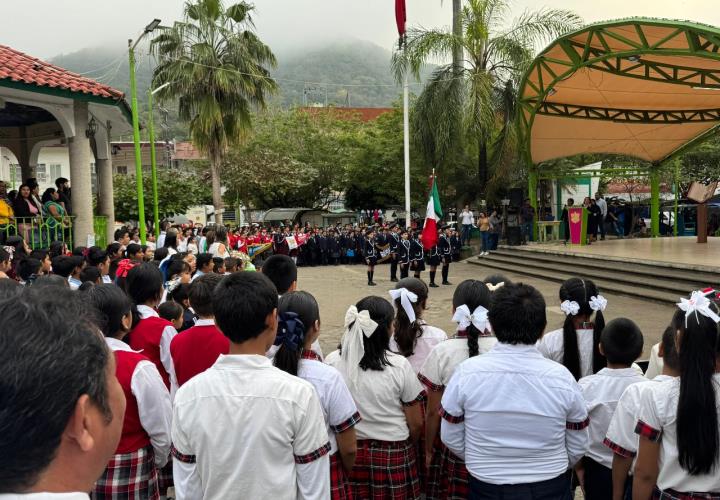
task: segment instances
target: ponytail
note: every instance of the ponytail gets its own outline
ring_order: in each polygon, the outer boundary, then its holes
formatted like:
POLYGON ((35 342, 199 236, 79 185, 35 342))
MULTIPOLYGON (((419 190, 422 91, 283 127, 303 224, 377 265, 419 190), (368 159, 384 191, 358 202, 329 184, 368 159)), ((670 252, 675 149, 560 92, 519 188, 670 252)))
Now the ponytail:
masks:
MULTIPOLYGON (((481 281, 469 279, 464 281, 457 286, 453 296, 453 307, 456 309, 464 305, 472 312, 479 306, 490 309, 491 296, 490 292, 486 284, 481 281)), ((480 331, 471 323, 466 329, 469 357, 473 357, 479 355, 479 349, 478 340, 481 334, 486 333, 480 331)))
POLYGON ((413 355, 417 340, 423 333, 422 323, 419 321, 422 311, 425 307, 428 295, 428 289, 424 282, 416 278, 405 278, 396 284, 395 290, 404 288, 418 296, 416 302, 412 304, 416 318, 412 323, 401 303, 400 298, 394 300, 397 312, 396 313, 394 323, 394 338, 400 354, 405 357, 409 357, 413 355))
POLYGON ((319 308, 316 300, 310 293, 302 291, 285 293, 279 300, 278 307, 278 328, 275 345, 280 346, 273 359, 274 366, 292 375, 297 376, 299 360, 301 359, 303 348, 307 333, 319 319, 319 308))

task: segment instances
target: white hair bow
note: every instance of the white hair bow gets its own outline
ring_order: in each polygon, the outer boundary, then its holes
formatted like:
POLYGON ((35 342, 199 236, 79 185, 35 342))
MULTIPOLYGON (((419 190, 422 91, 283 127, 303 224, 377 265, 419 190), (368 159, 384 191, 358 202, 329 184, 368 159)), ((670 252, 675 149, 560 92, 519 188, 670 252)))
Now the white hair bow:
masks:
POLYGON ((344 326, 346 330, 341 343, 342 345, 341 356, 346 366, 349 380, 356 384, 359 365, 365 353, 363 337, 369 337, 374 333, 378 326, 376 322, 372 320, 367 310, 360 311, 353 305, 349 307, 346 313, 344 326))
POLYGON ((389 290, 389 294, 394 301, 400 298, 400 302, 411 324, 415 322, 416 316, 413 305, 412 304, 417 302, 418 298, 416 294, 410 291, 406 288, 401 288, 399 289, 393 289, 389 290))
POLYGON ((680 298, 681 302, 676 304, 680 309, 686 313, 685 318, 687 328, 687 318, 694 312, 696 319, 699 323, 698 313, 699 313, 711 319, 716 323, 720 323, 720 317, 710 308, 711 302, 703 291, 693 291, 690 299, 680 298))
POLYGON ((489 290, 489 291, 493 292, 500 288, 504 286, 505 283, 504 282, 500 282, 496 284, 488 283, 486 283, 486 285, 489 290))
POLYGON ((462 305, 457 308, 453 316, 452 321, 458 323, 458 331, 464 331, 472 324, 480 333, 490 329, 490 324, 488 320, 488 310, 484 307, 480 305, 471 313, 467 305, 462 305))
POLYGON ((574 316, 578 314, 580 310, 580 305, 575 301, 566 300, 561 303, 560 308, 567 316, 574 316))
POLYGON ((590 308, 594 311, 603 311, 606 309, 608 302, 606 298, 599 294, 596 296, 592 296, 589 301, 590 308))

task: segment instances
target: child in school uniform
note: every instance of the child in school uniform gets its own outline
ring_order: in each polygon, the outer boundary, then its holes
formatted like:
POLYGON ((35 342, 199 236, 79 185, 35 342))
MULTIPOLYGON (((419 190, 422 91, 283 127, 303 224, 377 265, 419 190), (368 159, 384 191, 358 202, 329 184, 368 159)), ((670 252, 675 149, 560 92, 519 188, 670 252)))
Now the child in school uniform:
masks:
POLYGON ((613 492, 613 500, 632 500, 632 471, 637 453, 639 437, 634 431, 638 420, 641 399, 645 390, 655 384, 669 380, 679 375, 679 362, 676 347, 676 329, 669 326, 665 331, 659 344, 658 355, 662 362, 662 373, 650 380, 630 385, 623 393, 618 403, 603 444, 613 451, 612 468, 613 492))
POLYGON ((217 326, 230 341, 229 354, 220 356, 214 365, 191 379, 178 390, 174 403, 172 434, 176 500, 205 499, 262 498, 284 500, 307 499, 326 499, 330 497, 329 452, 331 448, 319 398, 311 383, 277 369, 265 354, 276 338, 278 297, 276 287, 262 273, 236 273, 223 278, 213 293, 214 313, 217 326))
POLYGON ((100 314, 99 326, 104 334, 108 347, 114 352, 116 363, 116 375, 125 395, 126 407, 121 438, 115 453, 102 475, 96 483, 91 497, 95 499, 133 499, 138 500, 159 499, 158 470, 162 469, 168 461, 171 442, 170 438, 172 411, 169 393, 155 365, 141 353, 132 350, 123 340, 132 324, 131 303, 125 293, 114 285, 105 284, 90 288, 84 295, 100 314))
POLYGON ((213 295, 215 287, 220 283, 222 276, 213 273, 209 273, 199 277, 190 284, 189 293, 189 302, 197 316, 194 326, 176 335, 171 342, 170 349, 178 387, 180 387, 193 377, 211 367, 217 360, 219 356, 228 354, 230 345, 228 338, 218 329, 215 323, 213 305, 213 295))
POLYGON ((418 377, 427 389, 427 403, 429 410, 425 417, 425 464, 428 469, 426 492, 426 500, 465 499, 469 493, 467 469, 463 460, 455 455, 441 442, 439 434, 441 417, 436 410, 439 406, 445 389, 458 365, 467 359, 489 351, 497 342, 491 330, 487 315, 490 305, 491 295, 485 283, 475 280, 466 280, 458 285, 453 296, 453 321, 459 325, 455 336, 433 348, 420 370, 418 377))
POLYGON ((158 313, 159 317, 170 322, 177 331, 180 330, 184 322, 184 310, 181 305, 173 301, 166 301, 158 306, 158 313))
POLYGON ((682 298, 671 324, 676 331, 680 373, 679 377, 649 386, 642 394, 639 415, 635 431, 640 437, 633 484, 633 500, 664 499, 671 500, 720 499, 720 475, 718 469, 720 458, 720 383, 718 345, 720 314, 717 305, 711 302, 704 291, 694 291, 689 299, 682 298))
POLYGON ((362 416, 362 420, 356 426, 358 445, 356 464, 350 476, 351 491, 355 499, 420 499, 421 491, 418 477, 414 443, 419 437, 422 427, 422 416, 419 404, 424 396, 424 391, 408 360, 404 357, 389 351, 389 341, 393 331, 394 309, 388 301, 380 297, 372 296, 363 299, 348 309, 345 318, 346 331, 342 340, 340 355, 329 359, 343 376, 362 416))
POLYGON ((352 499, 348 476, 355 462, 356 452, 356 438, 355 425, 362 420, 348 388, 340 373, 333 367, 323 363, 319 355, 312 350, 312 345, 320 336, 320 318, 318 303, 311 294, 301 291, 287 293, 279 299, 278 314, 278 330, 277 337, 280 341, 280 347, 273 359, 273 365, 292 375, 297 376, 311 383, 317 392, 322 406, 330 440, 330 491, 332 500, 352 499))
POLYGON ((612 498, 612 451, 604 445, 605 436, 619 399, 625 390, 633 384, 647 380, 632 367, 633 362, 642 354, 643 338, 642 333, 635 323, 628 319, 620 318, 608 322, 601 335, 599 350, 607 358, 607 366, 595 374, 584 377, 579 381, 587 404, 590 421, 589 429, 590 445, 587 453, 575 469, 581 485, 584 489, 586 500, 604 500, 612 498))
POLYGON ((566 316, 563 328, 544 334, 538 343, 537 348, 544 356, 562 364, 572 373, 576 380, 597 372, 606 366, 606 359, 599 351, 599 345, 600 335, 605 325, 603 313, 607 305, 607 301, 600 293, 597 287, 590 279, 571 278, 562 284, 559 292, 561 303, 560 308, 566 316))

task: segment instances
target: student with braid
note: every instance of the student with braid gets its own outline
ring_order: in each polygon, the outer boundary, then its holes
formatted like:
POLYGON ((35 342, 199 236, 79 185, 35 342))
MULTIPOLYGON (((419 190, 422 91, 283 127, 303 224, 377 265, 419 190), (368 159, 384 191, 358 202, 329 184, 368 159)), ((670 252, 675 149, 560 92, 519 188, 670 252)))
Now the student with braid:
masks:
POLYGON ((595 373, 606 367, 607 363, 605 356, 599 351, 600 335, 605 326, 603 312, 607 305, 607 301, 593 282, 587 279, 572 278, 562 283, 559 294, 561 303, 560 308, 567 315, 562 329, 555 330, 542 336, 536 347, 546 357, 562 364, 572 373, 576 380, 595 373))
MULTIPOLYGON (((457 366, 466 360, 488 351, 497 343, 487 318, 491 295, 486 285, 479 280, 466 280, 458 285, 453 296, 453 321, 459 324, 456 336, 439 344, 432 350, 420 369, 418 376, 427 389, 428 407, 432 409, 438 408, 445 389, 457 366)), ((428 469, 426 496, 427 500, 454 499, 466 499, 469 492, 468 483, 468 474, 463 460, 452 453, 439 439, 440 417, 437 411, 428 411, 425 417, 425 465, 428 469)))

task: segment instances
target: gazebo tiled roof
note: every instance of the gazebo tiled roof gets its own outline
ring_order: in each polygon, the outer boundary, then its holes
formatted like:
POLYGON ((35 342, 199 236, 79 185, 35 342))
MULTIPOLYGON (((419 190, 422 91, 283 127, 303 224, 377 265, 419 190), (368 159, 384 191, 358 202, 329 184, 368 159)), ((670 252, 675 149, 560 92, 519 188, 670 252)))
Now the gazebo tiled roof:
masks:
POLYGON ((123 98, 124 94, 120 91, 111 87, 23 53, 4 45, 0 45, 0 80, 8 79, 9 80, 39 87, 45 87, 55 89, 60 89, 76 93, 87 94, 97 97, 118 100, 123 98))

